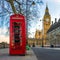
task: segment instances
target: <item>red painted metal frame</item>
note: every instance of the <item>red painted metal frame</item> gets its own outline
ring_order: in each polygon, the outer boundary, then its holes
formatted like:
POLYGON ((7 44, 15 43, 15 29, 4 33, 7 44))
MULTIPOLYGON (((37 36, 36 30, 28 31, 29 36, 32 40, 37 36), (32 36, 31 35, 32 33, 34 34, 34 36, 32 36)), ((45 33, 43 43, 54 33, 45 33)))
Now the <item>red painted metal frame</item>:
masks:
POLYGON ((25 17, 23 15, 19 14, 13 14, 15 15, 11 15, 10 18, 10 46, 9 51, 10 55, 25 55, 26 51, 26 24, 25 17), (20 33, 20 41, 18 45, 18 43, 14 43, 14 32, 13 28, 14 30, 13 25, 14 27, 13 23, 15 22, 20 23, 20 30, 19 28, 20 32, 19 35, 20 33))

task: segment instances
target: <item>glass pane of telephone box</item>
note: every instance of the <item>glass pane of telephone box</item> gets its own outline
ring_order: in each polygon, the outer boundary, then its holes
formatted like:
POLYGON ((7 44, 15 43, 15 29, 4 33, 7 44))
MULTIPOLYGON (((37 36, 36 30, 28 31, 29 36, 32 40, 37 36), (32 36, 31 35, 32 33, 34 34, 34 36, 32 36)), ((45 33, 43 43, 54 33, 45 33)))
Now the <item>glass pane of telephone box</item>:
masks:
POLYGON ((14 33, 19 33, 20 31, 20 23, 16 22, 14 22, 14 33))
POLYGON ((18 22, 14 22, 14 28, 19 29, 20 29, 20 23, 18 22))
POLYGON ((14 33, 19 34, 20 32, 20 30, 16 29, 14 29, 14 33))
POLYGON ((14 42, 16 43, 20 43, 20 39, 15 39, 14 42))
POLYGON ((19 39, 20 38, 19 34, 14 34, 14 38, 16 39, 17 37, 19 39))
POLYGON ((14 30, 14 41, 15 43, 19 43, 20 41, 20 34, 21 36, 20 31, 20 23, 16 22, 14 22, 14 28, 13 26, 14 30))
POLYGON ((19 43, 20 41, 20 36, 15 34, 14 37, 14 41, 15 43, 19 43))

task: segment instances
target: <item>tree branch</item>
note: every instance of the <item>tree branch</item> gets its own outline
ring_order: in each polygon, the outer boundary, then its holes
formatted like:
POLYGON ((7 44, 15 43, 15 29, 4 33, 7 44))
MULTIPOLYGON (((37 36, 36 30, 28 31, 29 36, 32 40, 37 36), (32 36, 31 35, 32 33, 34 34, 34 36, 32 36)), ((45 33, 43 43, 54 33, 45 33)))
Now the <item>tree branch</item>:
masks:
POLYGON ((1 7, 4 8, 9 14, 11 13, 13 12, 11 12, 3 6, 1 7))
POLYGON ((17 4, 18 2, 19 7, 18 5, 19 9, 20 14, 21 12, 21 6, 22 4, 16 0, 14 0, 17 4))
POLYGON ((17 13, 15 8, 14 5, 13 1, 15 0, 5 0, 10 3, 11 6, 14 13, 16 14, 17 13))

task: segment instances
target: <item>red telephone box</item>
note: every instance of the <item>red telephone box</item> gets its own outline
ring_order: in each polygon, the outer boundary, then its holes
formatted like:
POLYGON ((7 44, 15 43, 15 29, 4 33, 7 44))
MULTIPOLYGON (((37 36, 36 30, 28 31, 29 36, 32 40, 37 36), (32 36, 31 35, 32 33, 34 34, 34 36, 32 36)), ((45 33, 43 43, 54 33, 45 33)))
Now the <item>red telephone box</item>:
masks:
POLYGON ((10 50, 9 48, 10 55, 25 55, 26 51, 26 26, 25 17, 23 15, 19 14, 15 14, 11 16, 10 17, 10 50))

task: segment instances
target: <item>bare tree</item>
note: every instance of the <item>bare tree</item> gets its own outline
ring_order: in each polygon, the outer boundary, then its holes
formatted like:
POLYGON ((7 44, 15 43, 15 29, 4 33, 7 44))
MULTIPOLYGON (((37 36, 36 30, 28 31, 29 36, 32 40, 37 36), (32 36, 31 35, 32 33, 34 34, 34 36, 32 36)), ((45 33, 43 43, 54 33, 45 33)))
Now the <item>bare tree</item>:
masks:
MULTIPOLYGON (((21 2, 21 0, 3 0, 6 1, 9 4, 9 8, 12 8, 12 10, 10 9, 10 10, 5 7, 5 6, 2 6, 2 8, 5 8, 3 10, 6 10, 5 15, 4 15, 4 12, 0 12, 1 14, 0 14, 1 16, 6 16, 6 15, 9 15, 10 16, 9 14, 13 13, 16 14, 18 12, 18 13, 21 13, 24 14, 26 16, 26 13, 29 13, 27 14, 28 17, 27 18, 28 19, 28 29, 30 29, 32 25, 33 22, 35 24, 36 21, 38 17, 37 17, 39 13, 38 10, 35 9, 38 9, 36 5, 33 9, 32 5, 31 6, 27 8, 27 5, 31 4, 33 0, 22 0, 22 1, 24 1, 24 2, 21 2), (32 7, 32 10, 29 10, 30 9, 30 7, 32 7), (26 1, 28 4, 26 4, 26 1), (15 5, 17 3, 17 5, 15 5), (27 11, 26 11, 27 10, 27 11), (8 12, 8 13, 7 12, 8 12), (6 13, 7 13, 7 14, 6 13)), ((37 3, 40 3, 39 0, 37 0, 37 3)), ((6 17, 8 21, 7 22, 10 23, 8 22, 9 20, 8 17, 6 17)), ((7 23, 6 24, 7 25, 7 23)), ((34 0, 35 1, 35 0, 34 0)), ((40 11, 40 10, 39 10, 40 11)))

